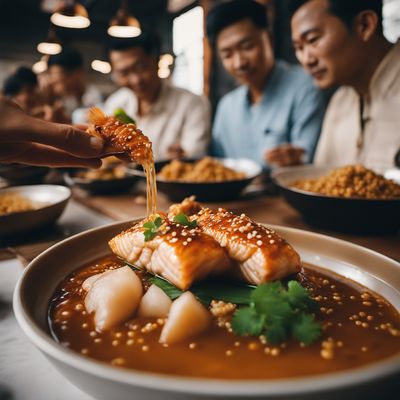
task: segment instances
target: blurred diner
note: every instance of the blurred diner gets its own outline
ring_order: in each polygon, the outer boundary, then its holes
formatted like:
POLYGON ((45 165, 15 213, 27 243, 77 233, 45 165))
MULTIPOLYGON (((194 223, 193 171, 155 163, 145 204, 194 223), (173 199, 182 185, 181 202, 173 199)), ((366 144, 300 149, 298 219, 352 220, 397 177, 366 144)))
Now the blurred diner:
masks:
POLYGON ((209 142, 210 114, 209 101, 204 97, 198 96, 161 79, 158 75, 159 51, 158 38, 153 34, 144 32, 140 37, 124 40, 114 40, 109 47, 109 58, 112 68, 113 79, 120 88, 105 101, 105 111, 112 115, 116 109, 122 108, 135 120, 138 125, 149 137, 153 144, 154 156, 156 160, 185 157, 199 157, 205 155, 209 142))
POLYGON ((84 67, 84 61, 80 52, 71 48, 65 48, 58 54, 50 56, 47 63, 48 66, 46 74, 46 79, 47 89, 54 98, 61 101, 68 115, 73 123, 81 123, 86 122, 86 110, 81 110, 81 108, 85 108, 97 105, 102 102, 102 96, 99 90, 93 85, 87 83, 84 67))
POLYGON ((220 4, 210 11, 207 20, 207 35, 212 45, 216 47, 224 67, 240 84, 238 88, 224 96, 219 102, 213 127, 212 138, 212 151, 215 156, 237 158, 244 157, 252 159, 267 167, 296 165, 311 161, 319 135, 324 112, 324 101, 320 92, 314 85, 309 77, 298 67, 276 59, 274 55, 272 38, 269 32, 265 7, 252 0, 235 0, 230 2, 220 4))
POLYGON ((383 33, 382 10, 383 0, 293 0, 292 35, 296 54, 299 61, 312 76, 316 84, 322 88, 340 86, 329 103, 315 157, 315 164, 332 166, 361 163, 380 172, 395 166, 395 158, 400 146, 399 112, 400 108, 400 42, 393 44, 386 39, 383 33))

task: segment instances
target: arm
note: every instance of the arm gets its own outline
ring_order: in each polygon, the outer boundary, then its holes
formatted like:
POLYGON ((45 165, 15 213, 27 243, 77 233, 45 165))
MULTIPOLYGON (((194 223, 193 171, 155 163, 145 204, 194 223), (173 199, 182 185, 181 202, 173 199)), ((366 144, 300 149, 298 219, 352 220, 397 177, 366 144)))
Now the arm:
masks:
POLYGON ((321 92, 313 86, 309 85, 306 90, 301 90, 295 99, 292 117, 292 125, 290 131, 290 143, 281 145, 267 152, 265 156, 268 163, 280 166, 297 165, 306 162, 311 162, 313 157, 320 132, 325 110, 325 102, 321 92))
POLYGON ((27 115, 12 102, 0 96, 0 136, 0 162, 9 163, 15 162, 24 164, 53 166, 58 167, 63 166, 98 167, 102 164, 100 158, 103 145, 102 141, 89 135, 88 133, 68 125, 52 123, 37 119, 27 115))

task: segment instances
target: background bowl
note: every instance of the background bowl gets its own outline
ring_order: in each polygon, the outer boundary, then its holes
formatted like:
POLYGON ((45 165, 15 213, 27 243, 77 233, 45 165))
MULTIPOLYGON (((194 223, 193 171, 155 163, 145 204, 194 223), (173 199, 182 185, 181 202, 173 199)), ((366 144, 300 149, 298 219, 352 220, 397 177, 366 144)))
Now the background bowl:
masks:
POLYGON ((24 165, 20 164, 0 164, 0 177, 4 179, 11 185, 16 185, 37 184, 42 182, 51 169, 47 167, 41 167, 24 165))
MULTIPOLYGON (((246 159, 217 158, 222 164, 238 172, 244 172, 247 178, 227 181, 207 183, 195 182, 172 181, 157 177, 157 189, 164 193, 173 201, 181 201, 185 198, 195 194, 197 200, 203 202, 208 202, 227 201, 236 199, 240 196, 242 191, 257 177, 262 173, 262 167, 252 160, 246 159)), ((171 161, 159 161, 155 163, 156 173, 160 172, 161 169, 171 161)), ((141 177, 145 178, 143 171, 136 169, 136 174, 141 177)), ((181 160, 192 163, 199 160, 191 159, 181 160)))
POLYGON ((33 202, 41 203, 44 205, 38 209, 8 214, 0 216, 0 237, 8 237, 19 233, 31 231, 53 224, 61 215, 65 207, 71 196, 71 191, 67 187, 56 185, 29 185, 27 186, 17 186, 4 189, 0 189, 0 195, 6 193, 17 193, 23 197, 33 202))
POLYGON ((125 167, 125 174, 127 175, 121 178, 107 179, 86 179, 76 176, 78 172, 86 171, 85 169, 81 169, 68 172, 64 173, 64 180, 69 186, 73 187, 77 187, 91 193, 96 194, 102 194, 111 195, 121 193, 130 190, 139 179, 136 174, 132 173, 132 169, 125 167))
POLYGON ((319 167, 311 165, 304 166, 292 167, 283 168, 273 171, 271 175, 273 181, 279 188, 283 196, 290 205, 302 214, 305 221, 310 224, 325 229, 330 229, 343 232, 355 233, 374 234, 384 233, 391 234, 396 234, 400 229, 400 199, 382 200, 378 200, 351 198, 343 198, 324 195, 305 191, 291 187, 290 184, 294 181, 302 179, 316 178, 327 174, 333 169, 329 167, 319 167))
MULTIPOLYGON (((48 329, 47 316, 49 302, 56 288, 65 277, 80 266, 110 253, 107 243, 113 236, 133 225, 131 220, 90 230, 67 239, 50 248, 31 262, 18 283, 14 292, 14 313, 21 327, 30 340, 40 349, 62 374, 74 384, 98 399, 194 400, 207 399, 247 400, 252 399, 329 400, 338 398, 342 400, 375 399, 388 393, 397 385, 400 378, 400 355, 364 367, 330 374, 291 379, 242 381, 182 378, 178 376, 149 373, 115 367, 88 358, 63 346, 52 339, 48 329)), ((372 251, 344 241, 313 233, 285 227, 273 227, 299 251, 303 261, 335 272, 350 279, 357 281, 382 295, 400 311, 400 267, 397 262, 372 251)))

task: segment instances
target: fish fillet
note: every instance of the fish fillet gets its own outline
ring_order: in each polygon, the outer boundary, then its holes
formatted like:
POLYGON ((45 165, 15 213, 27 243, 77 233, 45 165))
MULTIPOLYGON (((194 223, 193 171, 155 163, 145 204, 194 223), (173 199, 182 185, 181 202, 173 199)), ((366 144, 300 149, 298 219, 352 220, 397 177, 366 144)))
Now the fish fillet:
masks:
POLYGON ((171 221, 163 215, 163 223, 151 240, 145 241, 143 224, 154 219, 154 215, 137 224, 131 228, 119 234, 109 241, 112 252, 127 262, 156 275, 163 277, 182 290, 188 289, 194 282, 205 278, 211 275, 221 274, 229 269, 231 262, 225 250, 211 237, 204 233, 198 228, 191 229, 171 221))

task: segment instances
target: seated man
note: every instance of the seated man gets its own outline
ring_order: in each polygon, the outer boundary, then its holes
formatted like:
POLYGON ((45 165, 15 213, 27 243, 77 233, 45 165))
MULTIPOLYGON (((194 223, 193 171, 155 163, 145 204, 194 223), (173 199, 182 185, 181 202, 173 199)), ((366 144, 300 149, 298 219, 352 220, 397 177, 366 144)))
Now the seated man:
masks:
POLYGON ((24 111, 32 116, 48 121, 65 123, 70 121, 65 114, 61 104, 58 101, 51 105, 47 104, 45 100, 45 97, 40 90, 36 74, 29 68, 21 66, 15 72, 6 79, 3 86, 3 94, 21 107, 24 111))
POLYGON ((138 37, 131 39, 118 40, 112 43, 109 50, 109 56, 115 81, 121 88, 111 95, 105 103, 105 111, 112 115, 116 109, 121 108, 136 121, 139 128, 149 137, 153 144, 154 157, 158 160, 184 156, 189 157, 199 157, 205 155, 209 142, 210 118, 209 102, 204 98, 196 95, 184 89, 178 88, 159 78, 158 73, 159 48, 157 39, 152 35, 145 33, 138 37))
POLYGON ((212 133, 213 153, 217 156, 238 158, 243 157, 253 159, 265 167, 294 165, 311 161, 319 134, 324 112, 324 103, 321 92, 313 85, 312 81, 300 68, 275 60, 270 37, 267 30, 266 9, 257 2, 250 0, 236 0, 216 6, 209 14, 207 20, 207 34, 211 44, 216 46, 225 68, 242 85, 223 97, 218 105, 212 133))
POLYGON ((61 100, 67 114, 74 123, 86 122, 86 112, 82 114, 80 107, 90 107, 101 103, 103 97, 95 86, 87 84, 84 68, 83 56, 76 50, 68 48, 64 48, 60 54, 50 56, 48 61, 47 80, 49 87, 50 97, 61 100), (76 114, 73 113, 77 110, 76 114))
POLYGON ((316 83, 322 88, 327 88, 337 85, 343 85, 334 95, 329 104, 315 158, 317 164, 337 165, 361 163, 380 172, 394 165, 395 155, 400 146, 400 42, 394 45, 388 42, 383 35, 382 24, 382 0, 299 0, 293 1, 294 9, 292 20, 292 35, 297 57, 306 70, 313 76, 316 83))

